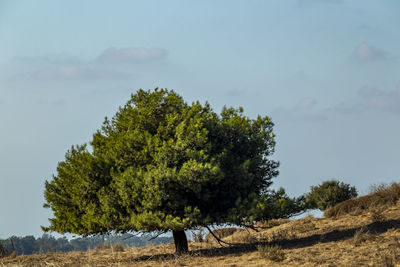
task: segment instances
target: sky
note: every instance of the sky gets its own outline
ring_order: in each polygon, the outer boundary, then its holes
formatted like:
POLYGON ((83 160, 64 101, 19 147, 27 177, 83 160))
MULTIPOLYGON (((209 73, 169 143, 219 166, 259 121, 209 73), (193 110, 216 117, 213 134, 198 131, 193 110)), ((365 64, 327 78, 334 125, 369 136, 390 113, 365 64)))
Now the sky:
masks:
POLYGON ((400 181, 400 0, 279 0, 159 1, 41 0, 1 0, 0 5, 0 208, 2 212, 0 223, 0 238, 29 235, 42 236, 40 225, 47 226, 51 211, 42 207, 45 180, 51 180, 58 164, 72 145, 89 142, 94 132, 100 128, 105 116, 112 117, 137 89, 167 88, 176 90, 187 102, 207 100, 218 113, 223 106, 244 107, 244 114, 254 119, 258 114, 270 116, 275 124, 276 150, 273 159, 280 161, 280 174, 274 181, 273 188, 284 187, 290 196, 298 196, 323 181, 334 178, 356 186, 360 194, 367 194, 371 185, 400 181))

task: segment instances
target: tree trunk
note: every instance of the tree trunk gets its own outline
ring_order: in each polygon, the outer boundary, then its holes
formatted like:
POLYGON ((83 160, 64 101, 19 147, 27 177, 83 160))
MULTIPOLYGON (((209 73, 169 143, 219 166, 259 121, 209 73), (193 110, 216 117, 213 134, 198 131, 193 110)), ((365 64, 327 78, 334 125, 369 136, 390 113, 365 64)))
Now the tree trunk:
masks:
POLYGON ((177 254, 181 254, 188 253, 188 245, 187 238, 184 231, 183 230, 179 230, 177 231, 173 231, 173 235, 176 251, 177 254))

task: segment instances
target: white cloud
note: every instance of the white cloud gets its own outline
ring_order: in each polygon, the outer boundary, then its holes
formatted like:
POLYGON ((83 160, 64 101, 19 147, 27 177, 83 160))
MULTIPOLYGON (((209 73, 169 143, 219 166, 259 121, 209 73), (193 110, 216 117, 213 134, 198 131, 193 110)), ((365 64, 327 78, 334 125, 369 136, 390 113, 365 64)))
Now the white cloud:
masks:
POLYGON ((393 90, 382 90, 372 86, 365 86, 358 90, 356 95, 353 99, 337 104, 328 110, 334 113, 350 113, 381 112, 400 113, 400 85, 393 90))
POLYGON ((91 60, 85 60, 78 57, 63 57, 52 55, 34 58, 24 57, 15 58, 14 62, 15 64, 16 79, 20 80, 21 74, 28 78, 43 81, 74 81, 115 80, 128 78, 134 76, 131 74, 133 70, 128 66, 119 63, 135 63, 139 64, 147 62, 152 62, 164 59, 167 55, 167 50, 158 48, 137 48, 130 47, 126 48, 109 48, 105 50, 98 56, 91 60), (118 63, 117 67, 114 63, 118 63))
POLYGON ((400 112, 400 86, 394 90, 390 91, 385 91, 378 89, 374 87, 366 87, 362 88, 358 91, 357 98, 357 103, 361 109, 366 110, 376 110, 392 112, 400 112))
POLYGON ((112 47, 105 50, 97 59, 102 62, 117 63, 133 63, 147 61, 152 61, 165 59, 167 56, 167 50, 158 48, 150 48, 152 49, 131 47, 123 48, 116 48, 112 47))
POLYGON ((322 109, 317 107, 317 101, 313 98, 304 98, 291 108, 283 107, 276 109, 272 112, 272 116, 274 119, 293 122, 298 121, 304 121, 319 122, 339 116, 369 114, 384 115, 388 113, 395 114, 400 114, 400 84, 393 90, 383 90, 370 86, 366 86, 358 90, 355 96, 351 99, 322 109))
POLYGON ((313 122, 326 120, 326 115, 320 110, 316 110, 317 102, 314 98, 304 98, 291 108, 283 107, 276 109, 272 112, 272 117, 278 120, 295 121, 308 121, 313 122))
POLYGON ((354 53, 355 58, 358 62, 363 63, 372 61, 381 60, 386 58, 386 53, 383 51, 373 47, 364 42, 360 44, 355 48, 354 53))

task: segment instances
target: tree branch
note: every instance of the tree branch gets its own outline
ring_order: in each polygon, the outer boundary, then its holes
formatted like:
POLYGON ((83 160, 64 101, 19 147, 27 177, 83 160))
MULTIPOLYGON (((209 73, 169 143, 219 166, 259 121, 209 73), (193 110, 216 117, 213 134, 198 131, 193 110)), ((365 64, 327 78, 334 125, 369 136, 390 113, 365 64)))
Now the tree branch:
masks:
POLYGON ((256 228, 260 228, 258 227, 253 226, 255 225, 242 225, 243 227, 248 228, 256 232, 258 232, 260 231, 256 228))
POLYGON ((207 229, 211 234, 217 241, 221 246, 223 246, 222 243, 224 243, 228 245, 234 245, 234 244, 227 242, 226 242, 222 240, 214 234, 212 230, 207 226, 205 226, 207 229))
POLYGON ((139 233, 133 234, 131 233, 130 232, 128 237, 125 237, 122 239, 123 241, 133 237, 135 237, 139 235, 139 233))
POLYGON ((157 234, 149 239, 148 240, 148 241, 152 241, 153 240, 160 236, 160 235, 165 233, 165 231, 159 231, 157 234))

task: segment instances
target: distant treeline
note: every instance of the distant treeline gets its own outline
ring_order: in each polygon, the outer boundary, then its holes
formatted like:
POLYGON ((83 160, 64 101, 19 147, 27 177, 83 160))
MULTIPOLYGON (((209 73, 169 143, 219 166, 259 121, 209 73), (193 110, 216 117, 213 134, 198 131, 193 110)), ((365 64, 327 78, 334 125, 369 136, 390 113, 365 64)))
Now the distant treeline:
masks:
POLYGON ((69 240, 66 237, 56 238, 48 234, 43 234, 43 236, 38 238, 31 236, 20 237, 14 236, 4 240, 0 238, 0 242, 8 252, 16 251, 17 255, 27 255, 35 253, 57 252, 60 251, 64 252, 73 251, 86 251, 95 247, 103 243, 109 244, 120 243, 127 247, 138 247, 150 244, 159 244, 172 242, 172 237, 158 237, 149 241, 149 239, 152 237, 148 235, 136 236, 132 234, 114 235, 101 235, 77 238, 69 240))

